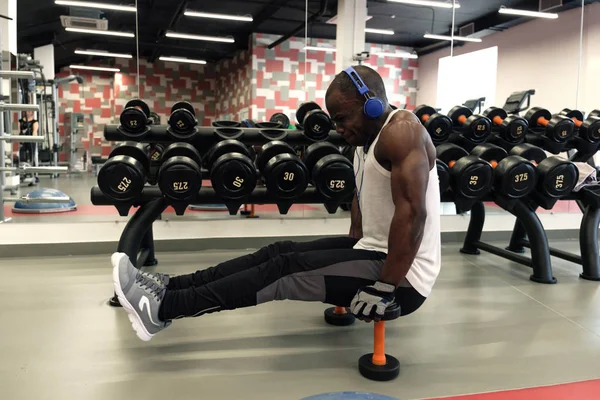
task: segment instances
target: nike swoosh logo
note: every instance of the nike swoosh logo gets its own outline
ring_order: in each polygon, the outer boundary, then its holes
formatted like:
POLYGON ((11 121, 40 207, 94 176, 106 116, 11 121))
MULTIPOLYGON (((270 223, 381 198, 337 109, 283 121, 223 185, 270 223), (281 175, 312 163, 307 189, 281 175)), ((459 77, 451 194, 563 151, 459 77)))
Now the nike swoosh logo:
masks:
POLYGON ((156 326, 160 327, 161 325, 155 322, 152 318, 150 310, 150 304, 149 300, 146 296, 142 296, 144 297, 141 297, 138 305, 141 311, 143 312, 145 307, 148 316, 152 324, 156 326))

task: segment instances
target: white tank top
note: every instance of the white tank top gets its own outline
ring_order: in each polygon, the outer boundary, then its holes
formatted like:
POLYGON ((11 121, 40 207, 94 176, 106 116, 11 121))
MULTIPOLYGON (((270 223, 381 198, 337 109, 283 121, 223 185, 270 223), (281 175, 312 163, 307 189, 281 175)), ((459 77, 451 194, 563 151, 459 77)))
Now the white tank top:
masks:
MULTIPOLYGON (((378 251, 388 254, 388 240, 391 223, 395 209, 392 198, 391 187, 391 173, 378 163, 374 155, 374 150, 379 138, 379 134, 365 155, 362 147, 357 148, 354 157, 354 169, 362 221, 363 236, 353 248, 378 251)), ((441 259, 440 202, 439 182, 435 164, 429 173, 429 182, 426 194, 426 208, 427 214, 422 241, 413 263, 406 277, 408 281, 422 296, 428 297, 440 271, 441 259)), ((388 124, 395 112, 408 112, 403 110, 393 110, 385 122, 384 127, 388 124)))

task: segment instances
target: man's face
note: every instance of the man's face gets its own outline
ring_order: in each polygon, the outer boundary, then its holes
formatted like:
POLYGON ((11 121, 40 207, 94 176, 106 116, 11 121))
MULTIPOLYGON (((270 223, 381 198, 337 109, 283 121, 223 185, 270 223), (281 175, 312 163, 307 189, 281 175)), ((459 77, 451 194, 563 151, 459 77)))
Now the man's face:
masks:
POLYGON ((360 146, 365 145, 371 135, 369 132, 367 119, 363 112, 363 105, 353 96, 349 96, 345 95, 338 90, 332 90, 326 98, 326 107, 332 119, 336 125, 336 130, 351 146, 360 146))

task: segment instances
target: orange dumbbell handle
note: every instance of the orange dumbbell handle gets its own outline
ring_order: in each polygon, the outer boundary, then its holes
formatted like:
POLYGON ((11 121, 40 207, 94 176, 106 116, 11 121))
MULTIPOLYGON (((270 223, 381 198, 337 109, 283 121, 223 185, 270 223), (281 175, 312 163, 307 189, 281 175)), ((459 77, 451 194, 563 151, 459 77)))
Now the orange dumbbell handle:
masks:
POLYGON ((430 115, 428 114, 423 114, 421 118, 422 122, 424 122, 428 121, 428 120, 430 117, 430 115))
POLYGON ((498 164, 499 163, 495 160, 491 160, 490 163, 493 168, 496 168, 498 164))
POLYGON ((503 119, 501 117, 497 116, 493 118, 493 122, 497 125, 502 125, 503 121, 503 119))
POLYGON ((451 160, 450 162, 449 160, 448 167, 451 168, 456 164, 456 161, 455 160, 451 160))
POLYGON ((539 117, 537 121, 538 125, 545 126, 547 126, 549 124, 549 120, 543 117, 539 117))
POLYGON ((572 118, 571 118, 574 122, 576 126, 576 127, 580 127, 583 123, 583 121, 578 120, 578 119, 574 117, 572 118))
POLYGON ((334 314, 341 315, 347 314, 346 308, 344 307, 336 306, 334 309, 334 314))
POLYGON ((466 122, 467 118, 465 115, 460 115, 462 116, 459 116, 457 120, 461 123, 465 124, 464 123, 466 122))
POLYGON ((372 358, 372 363, 375 365, 385 365, 387 361, 385 353, 385 321, 375 322, 374 331, 374 350, 372 358))

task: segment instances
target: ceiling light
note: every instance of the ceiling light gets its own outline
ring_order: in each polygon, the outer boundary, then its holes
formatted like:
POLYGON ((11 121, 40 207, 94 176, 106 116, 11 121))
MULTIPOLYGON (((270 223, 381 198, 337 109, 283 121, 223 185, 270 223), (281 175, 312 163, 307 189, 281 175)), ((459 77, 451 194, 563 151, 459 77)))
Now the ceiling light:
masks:
POLYGON ((555 13, 539 12, 533 11, 514 9, 506 8, 501 6, 498 12, 502 14, 515 15, 533 17, 552 19, 557 19, 559 14, 555 13))
POLYGON ((336 48, 325 47, 309 46, 305 46, 304 49, 305 50, 321 51, 328 52, 336 52, 336 48))
POLYGON ((365 32, 367 33, 371 33, 387 35, 394 35, 394 31, 392 30, 377 29, 369 28, 365 28, 365 32))
POLYGON ((158 59, 162 61, 178 62, 182 63, 201 64, 206 64, 207 62, 203 60, 199 60, 183 58, 175 57, 166 57, 162 56, 158 59))
POLYGON ((418 58, 417 54, 414 54, 406 52, 400 52, 396 53, 388 52, 374 52, 373 55, 385 57, 405 58, 406 59, 416 59, 418 58))
POLYGON ((116 72, 120 72, 120 69, 116 68, 100 67, 87 66, 77 65, 70 65, 70 67, 68 68, 75 69, 88 70, 97 71, 116 72))
POLYGON ((195 40, 208 41, 220 42, 231 43, 235 42, 233 38, 229 37, 222 37, 206 36, 200 35, 184 34, 173 32, 167 32, 165 37, 175 38, 195 40))
POLYGON ((457 41, 476 42, 482 42, 482 39, 478 38, 476 38, 457 36, 438 35, 432 34, 426 34, 425 33, 424 38, 435 39, 452 41, 451 40, 457 41))
POLYGON ((112 36, 117 36, 134 38, 136 36, 132 33, 126 32, 111 31, 107 31, 94 29, 90 29, 74 28, 68 27, 64 29, 70 32, 87 33, 103 35, 112 36))
POLYGON ((439 7, 442 8, 461 8, 459 3, 452 4, 452 1, 446 2, 441 1, 423 0, 388 0, 389 2, 393 2, 412 5, 419 6, 439 7))
POLYGON ((137 10, 135 6, 127 6, 111 4, 94 2, 80 1, 55 0, 55 4, 60 5, 72 6, 77 7, 84 7, 102 9, 131 12, 136 12, 137 10))
POLYGON ((126 58, 130 59, 134 57, 133 56, 129 54, 116 53, 112 53, 107 51, 97 50, 75 50, 75 54, 85 55, 100 56, 110 57, 121 58, 126 58))
POLYGON ((185 16, 203 18, 221 19, 226 20, 241 21, 248 22, 252 22, 253 20, 252 16, 247 15, 245 16, 236 15, 222 14, 215 13, 199 12, 187 10, 184 13, 185 16))

